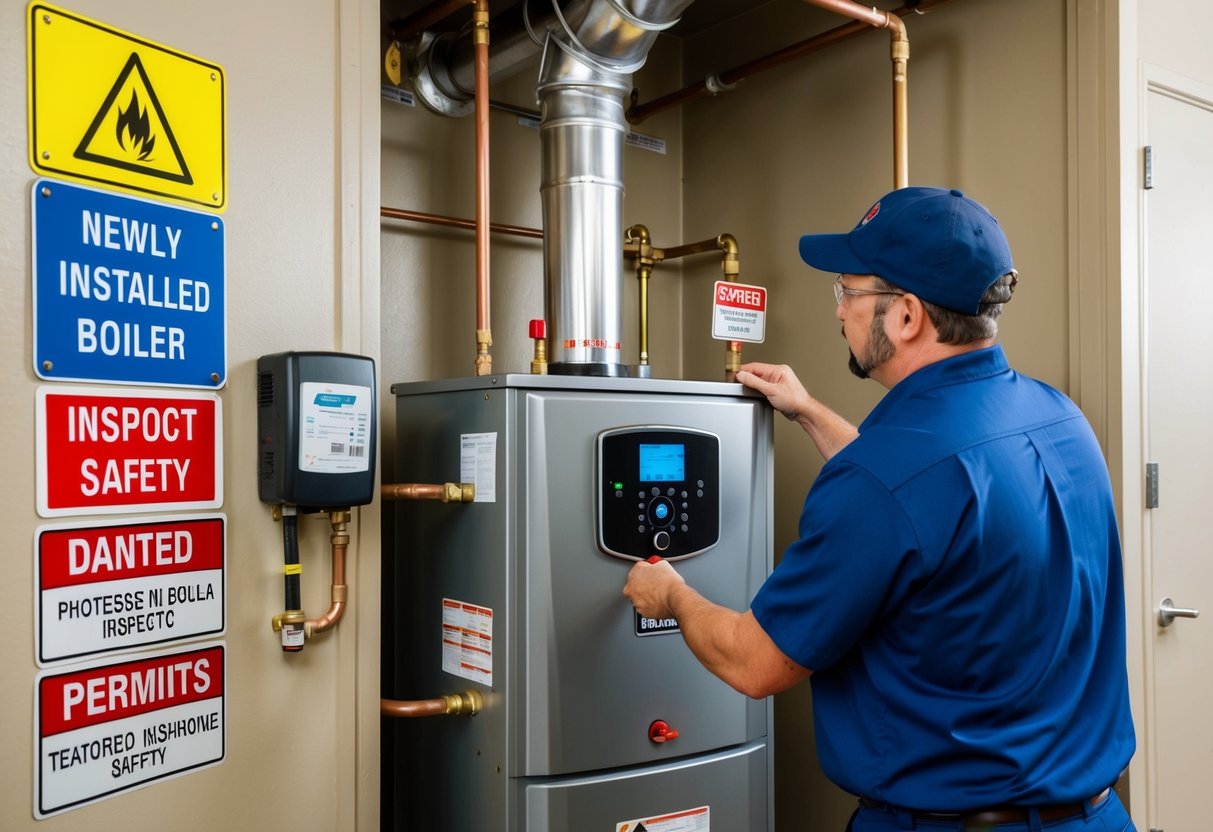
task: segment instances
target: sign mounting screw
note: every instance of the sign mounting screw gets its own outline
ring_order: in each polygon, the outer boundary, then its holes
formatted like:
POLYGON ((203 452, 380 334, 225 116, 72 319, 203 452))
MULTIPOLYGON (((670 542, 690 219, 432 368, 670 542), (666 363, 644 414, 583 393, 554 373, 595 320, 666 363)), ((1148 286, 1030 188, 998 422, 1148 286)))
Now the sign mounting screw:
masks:
POLYGON ((211 379, 213 383, 218 383, 220 380, 220 375, 216 372, 211 373, 211 379))
POLYGON ((44 360, 42 363, 43 369, 48 372, 53 369, 53 363, 49 360, 44 360))
POLYGON ((44 160, 48 160, 50 159, 50 155, 49 151, 44 150, 41 155, 44 160))
POLYGON ((43 186, 40 192, 43 197, 48 197, 51 195, 51 191, 49 187, 43 186))
POLYGON ((44 23, 48 25, 50 24, 52 20, 50 15, 48 15, 44 14, 42 20, 43 18, 44 23))

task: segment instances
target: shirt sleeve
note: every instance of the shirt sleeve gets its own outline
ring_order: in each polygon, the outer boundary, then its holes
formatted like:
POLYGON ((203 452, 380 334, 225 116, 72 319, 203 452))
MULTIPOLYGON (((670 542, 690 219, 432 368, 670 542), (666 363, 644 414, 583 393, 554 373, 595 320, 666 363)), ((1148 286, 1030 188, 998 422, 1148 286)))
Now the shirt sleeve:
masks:
POLYGON ((780 562, 756 595, 750 607, 760 625, 784 653, 805 668, 816 671, 829 668, 847 654, 877 620, 897 606, 921 571, 918 540, 907 517, 891 492, 865 469, 843 462, 824 468, 807 495, 800 519, 799 539, 786 549, 780 562))

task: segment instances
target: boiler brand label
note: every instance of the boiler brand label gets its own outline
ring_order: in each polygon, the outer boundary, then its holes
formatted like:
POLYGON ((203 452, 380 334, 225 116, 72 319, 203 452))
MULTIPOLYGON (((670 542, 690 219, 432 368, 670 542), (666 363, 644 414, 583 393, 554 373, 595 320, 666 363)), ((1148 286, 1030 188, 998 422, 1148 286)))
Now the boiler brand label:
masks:
POLYGON ((765 315, 767 304, 767 290, 762 287, 718 280, 714 286, 713 338, 720 340, 756 342, 761 343, 765 338, 765 315))
POLYGON ((675 618, 664 618, 660 619, 645 617, 634 610, 635 628, 635 636, 647 636, 680 632, 679 624, 675 618))
POLYGON ((225 628, 225 516, 220 514, 157 518, 155 522, 129 524, 95 523, 79 526, 43 526, 37 530, 35 543, 36 589, 36 661, 43 665, 194 637, 222 635, 225 628))
POLYGON ((198 393, 155 394, 124 390, 97 392, 80 388, 38 387, 36 416, 37 512, 44 517, 87 514, 130 513, 146 510, 215 509, 222 505, 221 404, 216 394, 198 393))
POLYGON ((225 645, 218 643, 186 651, 151 654, 129 661, 73 667, 70 671, 42 671, 35 681, 34 816, 40 819, 219 763, 225 759, 226 710, 225 705, 225 645))
POLYGON ((32 191, 34 371, 42 379, 216 388, 226 382, 225 254, 223 222, 214 215, 45 179, 35 182, 32 191))
POLYGON ((617 823, 615 832, 710 832, 710 807, 703 806, 697 808, 644 819, 638 819, 617 823))
POLYGON ((493 684, 493 609, 447 598, 442 599, 442 668, 445 672, 489 686, 493 684))

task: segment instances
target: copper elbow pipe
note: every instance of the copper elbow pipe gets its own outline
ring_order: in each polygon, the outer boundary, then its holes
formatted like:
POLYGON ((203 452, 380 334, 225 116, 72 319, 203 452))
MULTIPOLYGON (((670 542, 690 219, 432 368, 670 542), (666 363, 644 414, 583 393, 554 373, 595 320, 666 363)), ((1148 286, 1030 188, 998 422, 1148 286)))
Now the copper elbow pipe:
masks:
POLYGON ((329 630, 337 624, 343 616, 346 608, 348 596, 348 588, 345 577, 345 559, 350 538, 346 526, 350 516, 347 511, 330 512, 330 522, 333 530, 330 537, 332 568, 331 589, 331 606, 327 612, 316 618, 306 619, 303 624, 305 638, 312 638, 315 634, 329 630))
POLYGON ((381 485, 381 498, 387 500, 440 500, 444 502, 473 502, 475 498, 475 486, 471 483, 447 483, 436 484, 404 483, 381 485))
POLYGON ((805 0, 811 4, 866 23, 876 28, 886 28, 892 30, 891 57, 893 63, 894 133, 894 188, 899 189, 908 186, 908 120, 907 67, 909 55, 909 42, 904 23, 894 13, 862 6, 850 0, 805 0))
POLYGON ((488 350, 492 343, 490 317, 489 196, 490 192, 489 153, 489 12, 487 0, 474 0, 473 35, 475 62, 474 105, 475 109, 476 189, 476 329, 477 351, 474 373, 478 376, 489 375, 492 371, 492 357, 488 350))
POLYGON ((403 700, 381 699, 381 716, 407 718, 452 715, 462 715, 473 716, 483 709, 483 697, 479 692, 471 690, 456 694, 445 694, 437 698, 421 700, 403 700))

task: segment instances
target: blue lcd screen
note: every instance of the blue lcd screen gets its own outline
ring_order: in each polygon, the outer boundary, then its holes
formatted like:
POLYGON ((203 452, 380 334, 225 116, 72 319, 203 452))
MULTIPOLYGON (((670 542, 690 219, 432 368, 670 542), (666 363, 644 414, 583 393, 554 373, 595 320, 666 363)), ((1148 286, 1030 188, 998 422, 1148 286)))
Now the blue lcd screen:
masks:
POLYGON ((685 480, 685 444, 639 444, 639 479, 643 482, 672 482, 685 480))

